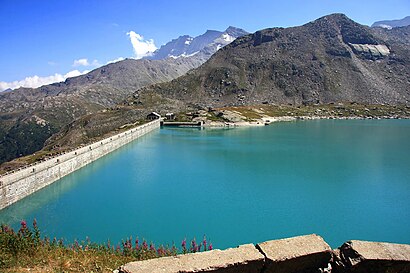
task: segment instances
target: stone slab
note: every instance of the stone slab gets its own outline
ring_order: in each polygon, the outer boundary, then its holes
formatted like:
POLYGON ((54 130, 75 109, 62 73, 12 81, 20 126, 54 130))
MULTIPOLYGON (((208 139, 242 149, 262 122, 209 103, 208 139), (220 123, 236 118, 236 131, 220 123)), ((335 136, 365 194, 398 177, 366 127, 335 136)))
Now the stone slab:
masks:
POLYGON ((265 273, 276 272, 277 273, 310 272, 318 271, 319 268, 327 268, 332 258, 332 251, 330 247, 323 239, 323 238, 315 234, 300 236, 291 238, 269 241, 258 244, 257 247, 266 257, 265 268, 265 273))
POLYGON ((353 240, 344 243, 336 253, 338 257, 337 258, 335 269, 341 272, 375 272, 373 273, 386 272, 392 273, 399 272, 410 272, 410 245, 378 242, 372 242, 353 240))
POLYGON ((222 250, 215 250, 197 253, 188 254, 171 257, 166 257, 142 261, 132 262, 120 267, 119 272, 126 273, 179 273, 202 272, 225 273, 258 273, 262 270, 264 262, 264 256, 257 250, 253 244, 248 244, 233 248, 222 250))

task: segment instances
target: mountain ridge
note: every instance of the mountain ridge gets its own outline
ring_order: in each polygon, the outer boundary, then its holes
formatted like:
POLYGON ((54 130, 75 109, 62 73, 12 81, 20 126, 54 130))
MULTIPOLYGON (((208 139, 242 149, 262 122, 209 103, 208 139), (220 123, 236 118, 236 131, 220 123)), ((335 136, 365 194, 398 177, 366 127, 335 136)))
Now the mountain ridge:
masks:
POLYGON ((377 21, 370 26, 372 27, 380 27, 390 29, 398 27, 402 27, 409 26, 410 24, 410 16, 407 16, 402 19, 377 21))
POLYGON ((154 93, 169 98, 177 98, 202 107, 214 107, 253 104, 265 102, 269 103, 288 104, 324 103, 346 101, 368 103, 409 104, 409 46, 394 40, 384 41, 390 35, 386 30, 384 39, 380 33, 353 21, 343 14, 331 14, 299 27, 266 29, 241 37, 219 51, 203 65, 183 76, 170 82, 143 88, 136 93, 154 93))
POLYGON ((172 40, 158 49, 150 56, 145 58, 155 60, 159 59, 174 58, 192 56, 196 54, 203 54, 210 57, 215 51, 230 43, 235 39, 241 36, 248 34, 245 30, 235 27, 229 26, 225 31, 207 30, 204 34, 194 37, 188 35, 184 35, 172 40))
MULTIPOLYGON (((169 82, 158 83, 140 88, 134 86, 124 91, 128 85, 119 88, 119 92, 131 92, 120 104, 113 104, 107 109, 92 109, 56 128, 51 126, 58 123, 47 123, 43 112, 27 112, 28 104, 17 110, 24 114, 16 116, 18 121, 14 126, 8 125, 12 136, 18 136, 21 143, 28 140, 31 133, 40 133, 43 137, 37 142, 38 146, 46 145, 46 149, 57 150, 63 147, 72 147, 88 141, 94 137, 101 136, 144 117, 149 111, 156 111, 161 113, 204 110, 222 107, 258 105, 258 104, 299 106, 303 105, 348 103, 353 104, 373 104, 410 105, 410 27, 387 29, 370 27, 358 24, 343 14, 331 14, 297 27, 285 28, 270 28, 240 37, 217 51, 210 59, 198 67, 169 82)), ((0 121, 4 123, 11 120, 12 113, 5 113, 0 121)), ((184 62, 191 57, 167 58, 167 60, 184 62)), ((62 112, 72 108, 63 104, 60 108, 62 112)), ((124 71, 119 69, 116 75, 124 75, 124 71)), ((0 130, 0 140, 5 137, 0 130)), ((3 149, 5 145, 0 145, 0 155, 3 149)), ((93 79, 79 78, 91 82, 93 79)), ((154 60, 141 60, 148 63, 154 60)), ((56 90, 47 90, 51 94, 56 90)), ((83 99, 75 102, 82 103, 83 99)))

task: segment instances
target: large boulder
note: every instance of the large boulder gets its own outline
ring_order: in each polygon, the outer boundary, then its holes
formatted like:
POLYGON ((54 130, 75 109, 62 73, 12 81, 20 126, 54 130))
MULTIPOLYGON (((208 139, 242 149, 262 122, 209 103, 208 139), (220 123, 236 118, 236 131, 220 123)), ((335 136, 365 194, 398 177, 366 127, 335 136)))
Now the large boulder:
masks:
POLYGON ((318 272, 323 271, 328 268, 332 258, 332 251, 330 247, 323 239, 323 238, 315 234, 302 236, 284 239, 268 241, 258 244, 257 248, 266 256, 265 269, 264 273, 273 273, 318 272))

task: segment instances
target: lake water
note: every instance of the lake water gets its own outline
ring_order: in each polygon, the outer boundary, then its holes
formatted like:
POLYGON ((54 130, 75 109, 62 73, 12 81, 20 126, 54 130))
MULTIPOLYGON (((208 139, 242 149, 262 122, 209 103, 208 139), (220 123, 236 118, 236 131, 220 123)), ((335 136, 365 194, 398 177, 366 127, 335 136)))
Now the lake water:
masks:
POLYGON ((76 239, 83 240, 88 236, 94 241, 105 242, 109 239, 113 242, 119 242, 129 236, 144 238, 157 244, 174 242, 179 246, 182 239, 202 238, 204 234, 213 242, 214 247, 225 248, 251 242, 256 243, 268 240, 312 233, 320 234, 333 248, 350 239, 354 239, 410 243, 410 120, 323 120, 271 124, 265 127, 225 129, 163 129, 155 131, 143 137, 13 205, 0 212, 0 222, 18 227, 21 218, 31 222, 36 217, 42 231, 49 236, 62 237, 70 241, 76 239))

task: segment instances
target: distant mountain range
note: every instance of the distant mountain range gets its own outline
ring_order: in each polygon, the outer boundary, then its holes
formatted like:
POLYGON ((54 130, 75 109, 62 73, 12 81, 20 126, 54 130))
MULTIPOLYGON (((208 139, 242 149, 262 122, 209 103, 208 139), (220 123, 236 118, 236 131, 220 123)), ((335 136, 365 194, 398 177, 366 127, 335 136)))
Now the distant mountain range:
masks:
POLYGON ((408 26, 410 25, 410 16, 408 16, 402 19, 394 20, 392 20, 378 21, 372 24, 372 27, 380 27, 390 29, 397 27, 401 27, 408 26))
POLYGON ((224 31, 207 30, 204 34, 196 37, 192 37, 188 35, 181 36, 173 40, 162 46, 154 52, 152 56, 146 58, 149 59, 158 60, 160 59, 173 58, 186 57, 193 56, 199 54, 203 54, 210 57, 214 53, 221 48, 235 40, 237 38, 249 33, 241 29, 230 26, 224 31))
MULTIPOLYGON (((68 79, 64 82, 56 83, 33 89, 29 88, 20 88, 12 91, 0 92, 0 163, 24 155, 30 154, 43 148, 46 140, 71 122, 82 116, 93 114, 115 105, 127 98, 140 88, 151 84, 169 81, 182 75, 190 70, 199 66, 212 56, 218 49, 228 44, 236 38, 248 32, 230 26, 226 31, 209 31, 197 37, 183 36, 168 43, 155 52, 151 59, 144 59, 140 60, 128 59, 100 67, 84 75, 68 79)), ((131 121, 136 118, 132 115, 126 118, 120 118, 116 121, 120 127, 124 121, 131 121)))

